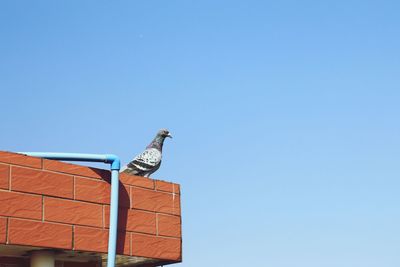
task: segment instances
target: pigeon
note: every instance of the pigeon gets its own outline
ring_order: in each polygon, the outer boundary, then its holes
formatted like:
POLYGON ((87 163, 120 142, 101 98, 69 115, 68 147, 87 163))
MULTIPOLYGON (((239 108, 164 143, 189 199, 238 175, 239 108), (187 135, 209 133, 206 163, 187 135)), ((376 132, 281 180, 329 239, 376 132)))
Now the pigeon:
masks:
POLYGON ((158 170, 161 164, 162 156, 162 150, 164 141, 166 137, 172 138, 172 137, 167 129, 162 129, 158 131, 156 136, 150 144, 146 148, 141 154, 137 155, 134 159, 121 169, 121 173, 125 173, 130 174, 141 176, 148 177, 153 173, 158 170))

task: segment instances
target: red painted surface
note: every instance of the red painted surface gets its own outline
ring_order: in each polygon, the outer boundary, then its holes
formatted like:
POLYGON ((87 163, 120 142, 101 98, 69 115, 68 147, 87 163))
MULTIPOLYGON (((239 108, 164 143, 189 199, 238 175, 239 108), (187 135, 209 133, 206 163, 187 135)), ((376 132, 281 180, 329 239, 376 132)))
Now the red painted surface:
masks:
POLYGON ((181 239, 178 239, 159 237, 148 235, 138 234, 132 233, 132 253, 135 255, 146 257, 154 258, 175 260, 180 258, 181 239))
POLYGON ((42 168, 42 161, 40 158, 30 157, 19 154, 9 152, 5 152, 1 151, 0 154, 0 162, 4 163, 8 163, 10 164, 23 166, 40 169, 42 168))
POLYGON ((181 237, 181 218, 178 216, 174 216, 161 214, 157 214, 158 220, 157 218, 158 224, 158 234, 161 236, 177 237, 181 237))
MULTIPOLYGON (((152 212, 137 210, 122 208, 119 209, 118 228, 120 229, 135 232, 145 233, 152 234, 156 234, 156 213, 152 212)), ((108 205, 104 210, 105 218, 104 222, 106 228, 109 228, 109 211, 110 207, 108 205)))
POLYGON ((12 217, 32 219, 36 219, 40 220, 42 217, 42 196, 37 195, 33 195, 16 192, 6 191, 0 191, 0 216, 8 216, 12 217))
POLYGON ((102 206, 98 204, 89 203, 78 201, 60 199, 45 197, 44 200, 44 220, 54 222, 80 225, 84 225, 96 227, 102 227, 103 215, 102 206))
POLYGON ((25 220, 19 219, 15 219, 11 218, 9 222, 8 229, 8 234, 9 244, 20 245, 29 245, 42 247, 55 248, 72 249, 72 226, 38 221, 25 220))
POLYGON ((163 181, 158 181, 157 179, 156 184, 156 190, 159 191, 165 191, 167 192, 179 194, 180 192, 180 186, 177 184, 172 183, 163 181))
POLYGON ((10 169, 9 165, 1 164, 0 165, 0 189, 8 189, 9 187, 9 179, 10 169))
MULTIPOLYGON (((74 242, 75 250, 87 251, 107 252, 108 246, 108 229, 91 228, 91 227, 76 226, 74 234, 75 238, 74 242), (93 242, 94 239, 97 242, 93 242)), ((117 239, 117 254, 130 255, 130 233, 124 232, 119 232, 117 239)))
POLYGON ((30 169, 31 168, 12 167, 11 174, 11 190, 15 191, 47 195, 55 196, 65 198, 73 198, 73 176, 51 172, 46 172, 46 171, 30 169))
POLYGON ((0 216, 0 243, 6 243, 6 239, 7 225, 7 218, 1 218, 0 216))
POLYGON ((145 210, 162 213, 180 215, 180 200, 179 195, 163 192, 132 187, 131 190, 132 200, 131 198, 133 208, 145 210))
POLYGON ((139 176, 130 175, 122 173, 121 175, 120 173, 120 181, 124 184, 139 187, 151 189, 154 189, 154 180, 139 176))
POLYGON ((110 184, 102 180, 98 180, 90 179, 82 177, 75 177, 75 199, 78 200, 92 202, 102 204, 110 204, 110 193, 111 189, 110 184))

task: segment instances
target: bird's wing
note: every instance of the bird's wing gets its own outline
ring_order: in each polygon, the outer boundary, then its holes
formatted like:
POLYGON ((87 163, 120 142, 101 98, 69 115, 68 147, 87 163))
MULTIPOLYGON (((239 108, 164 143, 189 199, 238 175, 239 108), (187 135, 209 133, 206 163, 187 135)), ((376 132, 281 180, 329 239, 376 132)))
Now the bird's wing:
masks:
POLYGON ((159 166, 160 163, 162 158, 162 155, 160 151, 154 148, 151 148, 147 149, 137 156, 129 163, 127 165, 122 171, 125 172, 125 170, 129 170, 129 172, 137 171, 137 173, 145 173, 150 172, 159 166))

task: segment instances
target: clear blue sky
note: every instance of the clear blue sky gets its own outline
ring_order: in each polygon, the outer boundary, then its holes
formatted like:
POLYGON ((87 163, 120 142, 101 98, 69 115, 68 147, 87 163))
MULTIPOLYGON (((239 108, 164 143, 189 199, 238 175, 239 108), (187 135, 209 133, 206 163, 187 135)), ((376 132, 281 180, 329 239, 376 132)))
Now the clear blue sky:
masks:
POLYGON ((143 149, 160 127, 168 127, 175 138, 166 142, 163 166, 153 177, 177 182, 182 185, 184 250, 184 267, 250 266, 273 267, 400 267, 400 124, 400 6, 399 1, 113 1, 4 1, 0 1, 0 109, 1 115, 0 150, 116 153, 126 162, 143 149))

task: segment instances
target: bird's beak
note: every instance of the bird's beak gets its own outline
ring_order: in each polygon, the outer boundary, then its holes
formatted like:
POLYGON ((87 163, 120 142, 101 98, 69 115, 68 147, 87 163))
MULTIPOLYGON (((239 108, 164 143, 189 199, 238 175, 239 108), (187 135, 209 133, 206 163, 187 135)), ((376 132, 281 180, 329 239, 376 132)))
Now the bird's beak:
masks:
POLYGON ((170 134, 168 134, 167 137, 172 138, 172 135, 170 134))

